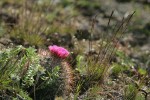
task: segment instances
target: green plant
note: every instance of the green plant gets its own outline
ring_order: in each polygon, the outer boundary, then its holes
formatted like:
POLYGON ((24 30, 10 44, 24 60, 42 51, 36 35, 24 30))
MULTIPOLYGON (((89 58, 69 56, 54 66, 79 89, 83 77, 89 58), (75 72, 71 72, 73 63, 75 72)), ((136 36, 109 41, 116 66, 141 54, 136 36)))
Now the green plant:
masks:
POLYGON ((32 97, 36 98, 43 99, 54 99, 56 94, 57 95, 58 95, 60 90, 59 89, 61 83, 60 74, 60 68, 59 66, 55 66, 54 68, 50 70, 45 72, 45 74, 41 75, 40 75, 38 83, 36 85, 35 90, 36 94, 34 94, 34 92, 32 89, 31 95, 32 95, 36 95, 32 97))
POLYGON ((87 100, 96 99, 103 99, 103 96, 99 95, 101 90, 103 89, 98 85, 95 85, 90 88, 89 89, 87 92, 87 97, 85 97, 83 98, 87 100))
POLYGON ((95 2, 88 0, 90 1, 84 0, 80 1, 80 0, 76 2, 77 6, 84 7, 82 8, 87 8, 91 9, 100 8, 100 2, 97 0, 93 1, 95 2))
POLYGON ((4 24, 0 25, 0 37, 2 37, 6 32, 5 28, 6 29, 7 28, 3 25, 4 24))
POLYGON ((76 70, 79 71, 80 75, 83 76, 87 77, 89 81, 90 80, 95 80, 99 79, 99 78, 102 74, 102 70, 98 64, 94 64, 96 63, 92 60, 88 59, 87 63, 86 60, 86 59, 79 55, 78 57, 77 55, 77 66, 76 70))
MULTIPOLYGON (((40 68, 39 58, 35 51, 35 49, 30 47, 29 48, 25 48, 21 46, 17 46, 17 47, 12 49, 8 49, 3 52, 0 53, 0 81, 1 85, 0 86, 1 90, 0 92, 5 91, 7 92, 8 91, 13 94, 13 91, 18 93, 23 93, 20 91, 22 87, 22 89, 26 89, 31 86, 34 85, 35 79, 34 81, 34 76, 36 75, 40 68)), ((19 95, 21 94, 17 94, 19 95)), ((15 95, 14 97, 16 97, 15 95)))
POLYGON ((145 96, 141 93, 138 93, 136 96, 135 100, 146 100, 145 96))
POLYGON ((119 74, 124 74, 122 73, 129 72, 125 74, 129 75, 127 76, 132 76, 132 66, 134 66, 134 63, 130 60, 132 59, 128 59, 130 58, 126 56, 125 53, 119 50, 116 51, 116 56, 118 57, 119 61, 115 63, 116 62, 113 63, 111 67, 112 68, 111 72, 112 70, 112 76, 113 74, 116 78, 117 76, 118 78, 119 74))
MULTIPOLYGON (((94 21, 92 22, 92 26, 90 31, 91 33, 88 46, 89 50, 86 54, 86 56, 80 55, 78 55, 76 59, 77 61, 77 66, 76 70, 79 72, 80 82, 78 86, 77 84, 77 88, 79 85, 80 87, 78 90, 77 95, 80 94, 86 95, 87 90, 88 90, 91 88, 93 88, 93 86, 98 85, 98 87, 102 87, 102 91, 104 91, 104 94, 108 95, 109 97, 114 98, 109 91, 105 90, 105 86, 103 89, 103 86, 107 85, 108 75, 109 72, 108 72, 111 67, 110 68, 112 58, 114 57, 117 51, 117 47, 119 40, 116 40, 122 38, 122 35, 125 31, 134 13, 130 15, 125 19, 123 18, 121 21, 121 23, 116 23, 115 27, 114 27, 112 32, 115 33, 110 37, 109 37, 105 34, 101 35, 103 36, 99 44, 100 45, 98 49, 98 51, 95 51, 97 55, 95 56, 91 54, 93 54, 92 47, 93 49, 92 42, 92 31, 94 28, 94 21)), ((116 63, 115 67, 112 70, 116 75, 123 71, 127 69, 129 67, 120 68, 123 66, 133 65, 131 64, 127 58, 125 60, 125 55, 119 53, 120 56, 123 57, 123 61, 121 58, 121 64, 116 63)), ((110 24, 110 19, 108 22, 108 27, 110 24)), ((113 13, 112 11, 110 18, 112 17, 113 13)), ((95 16, 93 20, 95 20, 97 16, 95 16)), ((101 92, 101 90, 98 91, 101 92)), ((100 96, 101 98, 101 93, 100 96)), ((91 93, 92 95, 92 92, 91 93)))
POLYGON ((127 100, 137 100, 135 99, 138 92, 138 91, 137 87, 133 84, 130 84, 126 86, 124 93, 124 99, 127 100))
POLYGON ((43 46, 45 42, 44 39, 45 38, 41 35, 46 31, 47 27, 47 24, 45 24, 44 18, 42 14, 43 14, 40 10, 36 5, 36 3, 34 3, 31 7, 30 3, 24 0, 23 0, 22 4, 20 5, 22 5, 18 10, 17 16, 18 16, 17 22, 14 26, 13 28, 8 28, 11 39, 15 42, 19 44, 26 45, 43 46), (29 11, 30 6, 31 8, 29 11))
POLYGON ((41 61, 47 60, 51 63, 46 64, 48 63, 43 64, 46 70, 45 74, 41 75, 38 83, 35 88, 36 92, 36 98, 43 99, 54 99, 56 95, 57 96, 63 96, 63 98, 69 98, 70 94, 71 93, 73 92, 74 78, 73 72, 71 67, 70 66, 65 60, 66 57, 68 57, 69 53, 65 48, 54 45, 48 47, 50 51, 46 51, 42 50, 39 52, 39 55, 43 56, 45 58, 48 56, 52 59, 44 59, 41 61), (50 56, 47 52, 50 52, 51 54, 50 56))
POLYGON ((112 74, 116 76, 119 76, 119 73, 122 72, 122 66, 118 65, 120 64, 114 63, 116 64, 113 64, 112 70, 112 74))

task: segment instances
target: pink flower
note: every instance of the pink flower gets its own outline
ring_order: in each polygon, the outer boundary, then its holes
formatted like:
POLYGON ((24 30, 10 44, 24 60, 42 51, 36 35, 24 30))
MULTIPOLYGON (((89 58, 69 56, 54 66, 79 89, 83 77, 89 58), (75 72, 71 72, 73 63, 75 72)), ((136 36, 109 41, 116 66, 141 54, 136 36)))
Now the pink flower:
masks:
POLYGON ((68 57, 69 53, 68 50, 65 49, 65 48, 54 45, 52 46, 50 46, 48 47, 51 53, 59 57, 64 59, 64 58, 68 57))

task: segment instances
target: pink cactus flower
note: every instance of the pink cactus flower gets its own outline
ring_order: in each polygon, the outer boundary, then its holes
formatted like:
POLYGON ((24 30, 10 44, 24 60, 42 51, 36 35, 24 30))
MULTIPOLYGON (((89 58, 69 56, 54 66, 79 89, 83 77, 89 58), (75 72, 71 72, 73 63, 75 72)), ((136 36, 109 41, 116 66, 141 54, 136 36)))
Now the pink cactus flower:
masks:
POLYGON ((50 46, 48 47, 51 53, 59 57, 59 58, 63 58, 63 59, 69 56, 69 51, 62 47, 61 47, 54 45, 52 46, 50 46))

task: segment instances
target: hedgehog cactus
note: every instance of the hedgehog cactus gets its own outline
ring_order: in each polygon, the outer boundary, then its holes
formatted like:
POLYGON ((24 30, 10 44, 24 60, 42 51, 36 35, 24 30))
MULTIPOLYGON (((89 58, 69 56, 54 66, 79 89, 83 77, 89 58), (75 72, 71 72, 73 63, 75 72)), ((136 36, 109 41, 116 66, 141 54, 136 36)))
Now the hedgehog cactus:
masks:
POLYGON ((52 54, 58 57, 59 58, 65 59, 66 58, 70 55, 69 54, 68 50, 65 49, 65 48, 54 45, 52 46, 50 46, 48 47, 51 53, 52 54))
MULTIPOLYGON (((57 58, 57 62, 59 60, 60 61, 60 65, 62 68, 61 67, 62 71, 62 75, 64 82, 65 88, 65 92, 64 90, 65 94, 65 95, 69 95, 70 92, 72 92, 72 88, 74 83, 73 72, 70 66, 65 60, 69 55, 70 54, 69 51, 62 47, 61 47, 54 45, 52 46, 50 46, 48 47, 51 53, 53 59, 54 57, 56 61, 57 58)), ((54 59, 53 61, 55 62, 54 59)))

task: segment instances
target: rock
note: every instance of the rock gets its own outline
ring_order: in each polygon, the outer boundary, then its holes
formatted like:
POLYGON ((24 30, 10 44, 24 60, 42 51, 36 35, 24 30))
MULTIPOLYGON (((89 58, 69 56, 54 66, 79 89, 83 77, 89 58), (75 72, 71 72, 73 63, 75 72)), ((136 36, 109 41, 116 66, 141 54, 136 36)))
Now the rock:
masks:
POLYGON ((8 45, 13 42, 9 39, 7 38, 0 38, 0 43, 4 45, 8 45))
POLYGON ((18 22, 17 18, 14 17, 6 13, 4 13, 0 12, 0 20, 2 20, 6 23, 8 24, 6 25, 13 27, 16 23, 17 25, 17 20, 18 22))

